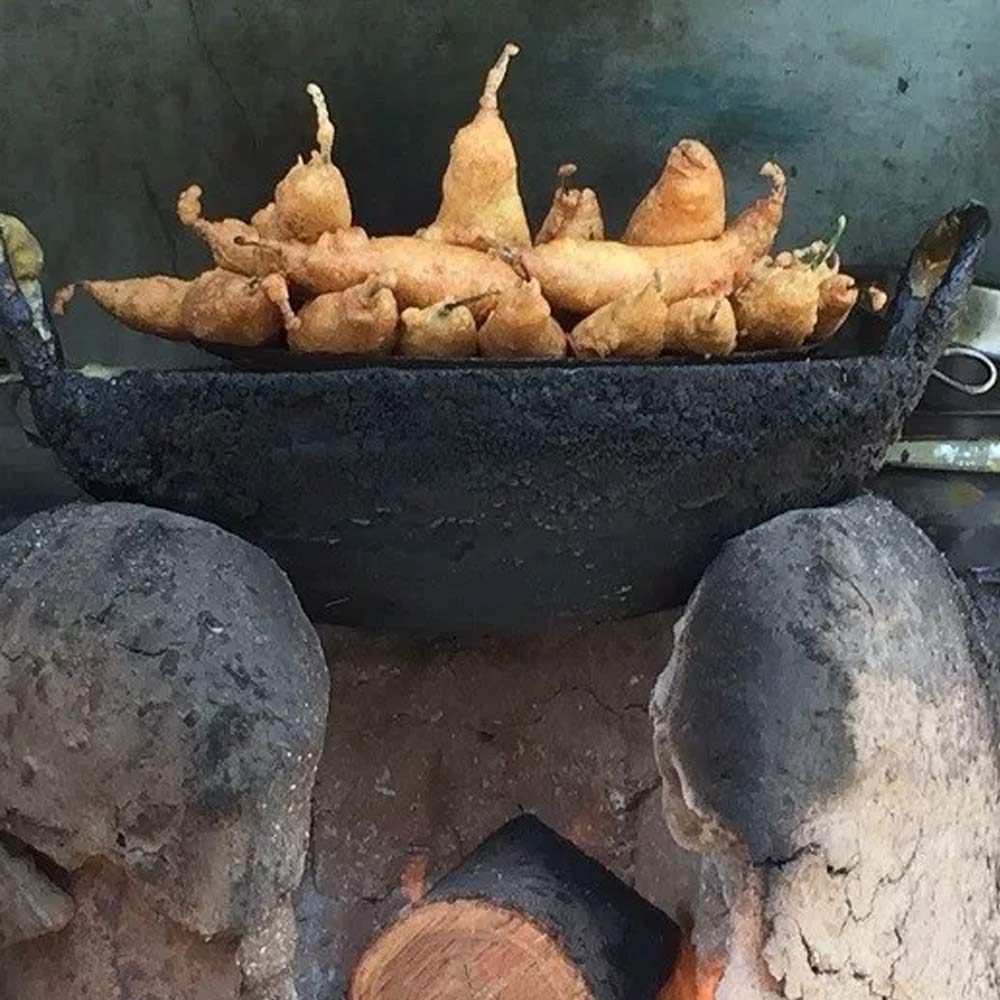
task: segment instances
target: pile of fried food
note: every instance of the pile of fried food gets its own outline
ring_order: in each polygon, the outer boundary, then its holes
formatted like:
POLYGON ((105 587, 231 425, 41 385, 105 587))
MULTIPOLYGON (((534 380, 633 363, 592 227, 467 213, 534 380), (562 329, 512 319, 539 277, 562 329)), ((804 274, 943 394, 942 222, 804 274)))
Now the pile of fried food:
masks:
MULTIPOLYGON (((442 184, 442 202, 435 221, 413 235, 371 236, 353 224, 348 186, 332 159, 334 129, 321 88, 308 85, 318 118, 317 146, 307 163, 300 157, 274 189, 274 199, 246 222, 235 219, 208 221, 202 216, 202 189, 192 185, 178 197, 178 219, 207 243, 217 267, 191 280, 166 275, 80 283, 102 307, 133 329, 167 338, 249 346, 286 342, 291 351, 348 354, 512 358, 587 356, 726 355, 737 349, 795 348, 830 336, 842 325, 860 295, 855 279, 840 271, 835 246, 845 223, 842 216, 832 239, 771 257, 786 200, 786 177, 775 163, 765 163, 760 171, 771 190, 727 224, 723 175, 714 156, 703 143, 685 138, 670 150, 660 178, 636 207, 619 242, 607 239, 596 192, 567 186, 576 167, 563 165, 551 209, 532 241, 519 190, 516 152, 498 108, 498 92, 518 46, 508 43, 487 76, 476 116, 456 132, 442 184)), ((52 310, 61 315, 76 286, 58 291, 52 310)))

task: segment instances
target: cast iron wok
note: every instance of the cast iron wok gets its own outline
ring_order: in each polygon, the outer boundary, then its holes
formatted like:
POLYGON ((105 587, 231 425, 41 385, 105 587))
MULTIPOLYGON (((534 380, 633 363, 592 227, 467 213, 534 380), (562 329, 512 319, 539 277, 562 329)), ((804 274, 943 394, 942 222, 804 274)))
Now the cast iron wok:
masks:
POLYGON ((319 371, 134 371, 106 380, 67 370, 44 307, 30 307, 0 259, 0 321, 28 384, 38 429, 77 482, 96 498, 142 502, 209 519, 262 546, 287 570, 308 610, 321 621, 435 632, 523 631, 559 618, 610 619, 682 603, 725 540, 785 510, 835 502, 864 488, 915 404, 950 334, 990 223, 984 207, 970 202, 932 226, 912 255, 888 314, 876 355, 687 365, 662 360, 611 364, 578 361, 498 365, 483 361, 427 366, 380 361, 319 371))

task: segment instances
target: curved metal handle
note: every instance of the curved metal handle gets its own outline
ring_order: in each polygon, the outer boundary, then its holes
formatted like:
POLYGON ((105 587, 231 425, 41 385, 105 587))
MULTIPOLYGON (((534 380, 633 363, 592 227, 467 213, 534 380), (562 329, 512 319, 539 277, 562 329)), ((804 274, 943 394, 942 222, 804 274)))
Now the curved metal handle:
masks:
POLYGON ((972 201, 948 213, 926 232, 914 250, 897 287, 896 295, 887 313, 888 331, 885 347, 885 355, 910 361, 919 375, 921 388, 950 340, 973 279, 974 264, 990 229, 990 215, 981 203, 972 201))
POLYGON ((936 368, 932 370, 931 375, 946 385, 969 396, 975 396, 982 395, 988 392, 996 385, 998 378, 998 369, 993 359, 988 355, 974 348, 960 345, 947 348, 942 353, 941 358, 956 357, 966 357, 976 361, 985 369, 985 377, 981 382, 975 383, 964 382, 936 368))
POLYGON ((10 361, 30 388, 46 384, 64 365, 61 347, 46 306, 40 282, 34 279, 19 282, 14 275, 7 246, 2 232, 0 232, 0 329, 9 348, 10 361))

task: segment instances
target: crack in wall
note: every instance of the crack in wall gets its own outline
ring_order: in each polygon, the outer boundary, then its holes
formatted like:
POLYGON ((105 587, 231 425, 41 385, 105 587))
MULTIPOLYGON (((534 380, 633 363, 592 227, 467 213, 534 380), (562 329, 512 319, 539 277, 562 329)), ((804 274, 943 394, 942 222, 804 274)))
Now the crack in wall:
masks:
POLYGON ((171 274, 179 274, 179 249, 175 229, 171 226, 169 221, 170 217, 164 211, 159 198, 152 184, 147 165, 142 161, 138 161, 136 165, 145 197, 151 209, 167 248, 171 264, 171 274))
POLYGON ((186 0, 190 16, 194 39, 205 60, 207 65, 218 80, 239 112, 239 116, 255 148, 260 148, 260 142, 253 127, 252 120, 246 107, 241 100, 232 82, 222 70, 211 50, 204 35, 196 5, 196 0, 186 0))

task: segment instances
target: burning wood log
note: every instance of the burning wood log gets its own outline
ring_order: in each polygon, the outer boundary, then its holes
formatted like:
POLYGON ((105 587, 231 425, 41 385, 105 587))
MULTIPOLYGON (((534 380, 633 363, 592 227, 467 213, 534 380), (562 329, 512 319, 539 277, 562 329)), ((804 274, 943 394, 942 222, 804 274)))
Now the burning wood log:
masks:
POLYGON ((969 598, 925 535, 888 503, 867 498, 833 509, 794 512, 763 525, 729 544, 703 578, 678 627, 673 656, 657 687, 652 706, 666 817, 676 840, 705 857, 694 931, 697 969, 722 969, 709 1000, 868 1000, 872 997, 963 1000, 995 1000, 1000 994, 1000 720, 991 695, 999 692, 997 659, 974 624, 969 598))
POLYGON ((350 1000, 539 1000, 653 1000, 673 969, 680 933, 672 921, 601 866, 532 816, 526 814, 506 824, 371 943, 356 968, 350 990, 350 1000))

